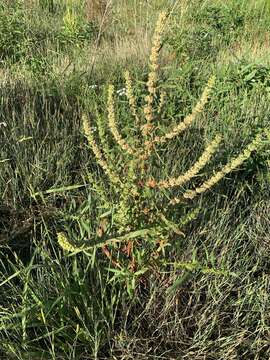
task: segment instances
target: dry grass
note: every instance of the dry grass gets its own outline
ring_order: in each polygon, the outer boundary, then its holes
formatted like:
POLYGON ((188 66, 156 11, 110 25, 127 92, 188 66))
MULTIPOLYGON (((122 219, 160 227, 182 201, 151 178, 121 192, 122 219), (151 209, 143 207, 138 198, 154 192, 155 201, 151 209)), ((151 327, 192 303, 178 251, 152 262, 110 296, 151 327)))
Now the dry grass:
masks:
MULTIPOLYGON (((93 62, 95 72, 100 73, 101 70, 107 72, 112 73, 119 68, 125 68, 127 64, 133 63, 140 67, 147 67, 153 32, 153 27, 155 23, 160 1, 156 2, 154 5, 147 2, 139 1, 121 1, 113 2, 105 1, 95 2, 88 1, 87 6, 87 18, 95 20, 103 27, 102 32, 105 24, 105 36, 101 38, 97 45, 92 43, 80 50, 79 56, 72 56, 72 62, 78 71, 83 73, 91 70, 93 62)), ((67 75, 73 68, 68 66, 70 62, 70 55, 64 54, 58 57, 53 67, 56 74, 61 73, 65 68, 67 75)), ((162 66, 173 63, 175 59, 175 54, 164 49, 162 53, 160 61, 162 66)))
POLYGON ((64 73, 67 75, 73 72, 74 66, 79 73, 89 73, 94 61, 94 72, 98 75, 107 73, 110 74, 116 71, 120 68, 125 68, 126 65, 129 64, 136 59, 136 64, 140 66, 146 66, 150 48, 151 38, 142 32, 132 36, 121 37, 117 36, 112 40, 108 40, 101 41, 100 45, 96 47, 92 44, 86 48, 80 50, 80 56, 63 54, 57 58, 53 60, 53 70, 54 74, 59 75, 64 73))
POLYGON ((88 21, 96 21, 100 22, 107 10, 108 6, 110 6, 111 1, 109 0, 87 0, 86 3, 85 7, 86 17, 88 21))
POLYGON ((245 41, 241 40, 242 41, 236 41, 232 46, 221 51, 218 56, 217 61, 220 64, 225 64, 232 63, 239 60, 244 58, 251 62, 259 62, 261 61, 266 64, 270 64, 269 56, 270 46, 270 38, 269 34, 264 34, 263 38, 260 34, 255 34, 252 38, 245 41))
POLYGON ((124 64, 134 58, 141 64, 146 63, 148 55, 150 48, 150 43, 151 39, 148 33, 139 30, 132 35, 128 35, 125 37, 117 37, 111 42, 103 42, 99 48, 97 57, 99 58, 97 62, 104 61, 109 63, 124 64))

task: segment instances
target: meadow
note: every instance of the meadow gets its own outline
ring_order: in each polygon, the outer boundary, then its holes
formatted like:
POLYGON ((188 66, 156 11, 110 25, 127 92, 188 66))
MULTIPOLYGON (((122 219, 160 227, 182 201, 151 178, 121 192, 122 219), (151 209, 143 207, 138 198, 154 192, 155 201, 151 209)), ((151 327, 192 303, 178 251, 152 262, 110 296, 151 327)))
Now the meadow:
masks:
POLYGON ((140 0, 2 0, 0 6, 0 296, 0 359, 34 360, 151 359, 208 360, 270 360, 270 56, 270 4, 268 0, 140 0))

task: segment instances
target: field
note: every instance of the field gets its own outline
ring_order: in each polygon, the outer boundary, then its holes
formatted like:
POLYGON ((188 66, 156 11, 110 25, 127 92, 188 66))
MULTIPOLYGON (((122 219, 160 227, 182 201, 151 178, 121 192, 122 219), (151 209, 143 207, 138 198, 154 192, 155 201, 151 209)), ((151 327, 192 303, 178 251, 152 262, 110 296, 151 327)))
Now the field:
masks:
POLYGON ((0 359, 34 360, 147 359, 211 360, 270 360, 270 14, 270 2, 266 0, 141 0, 2 0, 0 6, 0 281, 0 359))

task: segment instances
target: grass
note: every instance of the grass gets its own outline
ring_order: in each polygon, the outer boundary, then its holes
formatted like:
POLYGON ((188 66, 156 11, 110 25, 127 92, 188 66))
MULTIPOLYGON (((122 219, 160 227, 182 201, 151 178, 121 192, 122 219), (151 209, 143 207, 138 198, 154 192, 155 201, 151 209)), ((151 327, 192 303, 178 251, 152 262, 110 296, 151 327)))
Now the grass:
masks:
MULTIPOLYGON (((4 359, 222 359, 270 359, 269 280, 269 185, 270 139, 265 137, 263 147, 206 194, 171 212, 172 220, 177 223, 189 210, 200 209, 196 219, 180 228, 184 235, 174 234, 171 247, 162 249, 157 260, 142 264, 141 272, 117 268, 114 261, 125 259, 128 249, 109 248, 114 258, 109 259, 101 248, 75 254, 62 251, 57 242, 57 233, 64 232, 76 243, 106 233, 108 224, 101 219, 108 217, 88 177, 91 172, 113 204, 118 200, 92 155, 82 130, 82 113, 86 112, 94 117, 99 111, 102 123, 106 120, 107 84, 115 83, 117 109, 123 133, 128 134, 134 130, 128 110, 128 101, 121 90, 125 87, 123 72, 128 69, 132 75, 138 104, 143 104, 153 28, 159 11, 165 8, 173 7, 165 34, 161 55, 160 88, 167 93, 160 130, 176 123, 191 111, 211 74, 216 76, 215 88, 208 104, 189 130, 158 150, 159 160, 150 160, 149 169, 157 178, 176 177, 190 166, 217 132, 222 135, 222 146, 212 165, 217 168, 241 152, 260 130, 269 127, 270 97, 269 33, 270 8, 267 0, 191 1, 172 2, 167 0, 144 3, 134 0, 112 2, 103 24, 99 16, 89 19, 86 4, 56 0, 28 1, 15 1, 0 4, 0 96, 1 102, 0 131, 0 357, 4 359)), ((135 253, 138 262, 152 250, 149 243, 142 240, 135 253)), ((116 168, 120 163, 119 151, 106 133, 116 168)), ((195 184, 208 177, 214 167, 207 166, 195 184)), ((173 193, 177 197, 181 192, 176 189, 173 193)))

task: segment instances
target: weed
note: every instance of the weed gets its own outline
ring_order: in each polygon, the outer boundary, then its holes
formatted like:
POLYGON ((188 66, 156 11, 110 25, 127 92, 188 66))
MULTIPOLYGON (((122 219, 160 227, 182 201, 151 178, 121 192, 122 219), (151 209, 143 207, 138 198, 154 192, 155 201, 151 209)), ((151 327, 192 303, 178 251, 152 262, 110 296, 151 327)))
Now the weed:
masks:
POLYGON ((90 239, 90 242, 85 241, 77 245, 71 241, 62 233, 58 235, 58 243, 63 249, 73 253, 88 251, 91 257, 91 250, 96 247, 102 247, 105 255, 119 268, 114 270, 119 279, 125 280, 129 294, 135 289, 137 278, 145 273, 153 261, 159 258, 160 254, 165 255, 167 247, 172 247, 172 235, 183 235, 181 224, 184 218, 192 220, 194 208, 186 215, 181 215, 178 224, 171 218, 174 211, 170 206, 180 204, 185 209, 184 203, 187 199, 191 200, 209 190, 229 173, 240 166, 250 157, 253 152, 261 147, 264 136, 260 132, 242 153, 230 161, 201 184, 190 190, 184 190, 181 197, 172 197, 170 191, 176 187, 183 187, 193 179, 207 165, 219 146, 222 138, 218 135, 210 142, 200 157, 186 172, 179 176, 161 180, 156 179, 149 171, 151 161, 157 147, 175 138, 190 127, 195 118, 203 111, 214 85, 214 78, 210 79, 195 107, 187 117, 181 122, 161 135, 156 135, 154 122, 160 110, 154 108, 154 104, 158 96, 157 87, 159 63, 158 64, 162 33, 165 25, 166 15, 161 12, 153 38, 153 45, 149 61, 150 67, 147 84, 147 94, 145 98, 145 104, 142 111, 136 105, 129 72, 125 74, 127 93, 130 109, 139 129, 135 130, 138 137, 123 138, 118 128, 114 100, 114 88, 111 84, 108 88, 107 110, 108 118, 108 127, 121 152, 117 153, 117 159, 111 156, 102 122, 98 120, 101 148, 95 139, 95 135, 85 114, 82 119, 84 133, 99 165, 108 177, 109 183, 106 192, 94 174, 89 174, 89 179, 98 196, 97 207, 103 210, 100 219, 105 218, 107 224, 104 228, 99 222, 98 227, 102 227, 102 232, 96 231, 100 240, 90 239), (117 255, 113 257, 114 247, 118 247, 117 255))

